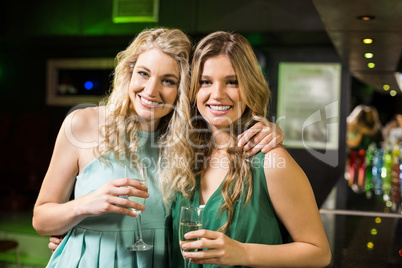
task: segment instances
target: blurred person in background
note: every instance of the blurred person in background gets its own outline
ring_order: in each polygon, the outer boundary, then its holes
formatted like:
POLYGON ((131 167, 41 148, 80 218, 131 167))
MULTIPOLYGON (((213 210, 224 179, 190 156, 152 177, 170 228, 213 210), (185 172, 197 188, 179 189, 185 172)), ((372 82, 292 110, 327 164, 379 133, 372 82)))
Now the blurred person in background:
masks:
POLYGON ((345 171, 345 178, 348 182, 349 187, 354 191, 358 193, 365 191, 365 169, 366 153, 370 145, 371 146, 380 147, 383 140, 384 140, 382 132, 383 127, 376 108, 372 106, 362 105, 357 105, 347 118, 347 150, 348 156, 345 171))
POLYGON ((398 144, 402 142, 402 113, 397 113, 385 126, 383 130, 383 134, 386 141, 390 143, 391 146, 398 144))

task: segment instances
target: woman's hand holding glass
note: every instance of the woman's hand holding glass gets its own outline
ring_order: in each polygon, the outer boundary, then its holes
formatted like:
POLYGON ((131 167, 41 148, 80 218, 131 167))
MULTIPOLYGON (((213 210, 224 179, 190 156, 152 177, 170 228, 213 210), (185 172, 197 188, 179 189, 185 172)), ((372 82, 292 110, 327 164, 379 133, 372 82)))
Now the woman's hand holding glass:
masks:
POLYGON ((135 209, 141 211, 145 210, 145 206, 139 204, 124 198, 120 196, 136 196, 146 198, 148 198, 147 187, 139 181, 127 178, 120 178, 111 180, 95 191, 87 195, 77 198, 77 200, 80 200, 77 209, 80 210, 79 215, 94 216, 109 213, 117 213, 135 217, 137 214, 131 209, 135 209))
MULTIPOLYGON (((97 190, 87 195, 78 198, 80 201, 78 207, 81 211, 82 215, 92 216, 101 215, 108 213, 117 213, 135 217, 138 215, 134 210, 145 211, 145 206, 121 197, 122 196, 137 196, 143 198, 148 198, 147 187, 139 181, 128 178, 120 178, 111 180, 97 190)), ((54 235, 49 238, 48 248, 54 252, 61 242, 65 235, 65 234, 58 236, 54 235)))
POLYGON ((203 229, 196 231, 185 233, 185 238, 189 240, 195 240, 195 241, 186 243, 181 246, 184 252, 182 253, 184 258, 191 259, 191 262, 197 264, 213 264, 229 266, 238 265, 242 265, 245 261, 246 253, 245 244, 239 242, 230 238, 221 232, 213 231, 203 229), (193 250, 198 249, 198 252, 193 250), (207 250, 201 250, 203 249, 209 249, 207 250))
POLYGON ((187 243, 191 243, 192 239, 187 239, 186 234, 192 231, 201 229, 203 222, 203 208, 199 207, 190 207, 182 206, 180 216, 179 237, 179 241, 183 255, 185 266, 186 268, 190 268, 191 259, 184 256, 185 251, 196 251, 196 248, 192 249, 183 249, 183 245, 187 243))

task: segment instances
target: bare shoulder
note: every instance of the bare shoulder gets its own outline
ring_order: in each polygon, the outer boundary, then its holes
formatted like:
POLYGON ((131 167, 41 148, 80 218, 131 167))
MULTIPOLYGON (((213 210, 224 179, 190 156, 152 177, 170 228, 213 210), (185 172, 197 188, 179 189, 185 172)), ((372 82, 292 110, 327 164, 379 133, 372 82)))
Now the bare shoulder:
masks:
POLYGON ((104 109, 104 107, 89 107, 87 108, 79 109, 75 110, 68 114, 65 121, 72 124, 73 127, 87 127, 99 122, 100 118, 103 113, 104 109))
POLYGON ((281 145, 277 145, 277 146, 273 148, 269 151, 266 153, 265 157, 270 157, 285 156, 289 155, 290 156, 285 148, 281 145))
MULTIPOLYGON (((284 147, 280 145, 278 145, 265 154, 264 160, 267 164, 272 163, 274 162, 278 164, 283 162, 282 161, 290 162, 292 164, 296 164, 293 158, 292 157, 284 147)), ((265 165, 273 168, 275 168, 275 166, 265 165)))
POLYGON ((87 107, 89 108, 79 109, 74 111, 69 114, 68 115, 63 123, 66 134, 69 134, 78 139, 84 142, 92 141, 98 136, 98 132, 100 124, 104 121, 104 107, 87 107))
POLYGON ((279 145, 267 152, 264 158, 264 171, 267 178, 282 178, 280 179, 288 178, 291 173, 293 175, 306 176, 301 168, 285 148, 279 145))
POLYGON ((264 159, 264 172, 270 197, 274 206, 277 211, 285 209, 288 210, 302 203, 301 198, 305 200, 309 199, 310 204, 314 204, 314 195, 308 178, 303 170, 286 150, 286 149, 280 146, 267 153, 264 159), (269 160, 272 165, 266 165, 269 160))

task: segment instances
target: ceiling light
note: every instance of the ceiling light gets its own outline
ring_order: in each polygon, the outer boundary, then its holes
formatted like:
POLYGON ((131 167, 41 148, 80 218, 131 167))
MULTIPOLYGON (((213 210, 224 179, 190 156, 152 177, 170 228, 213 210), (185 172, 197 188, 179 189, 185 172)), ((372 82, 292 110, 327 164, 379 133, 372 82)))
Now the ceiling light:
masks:
POLYGON ((360 20, 367 21, 374 20, 375 18, 375 16, 368 15, 364 15, 363 16, 359 16, 356 18, 360 20))
POLYGON ((395 90, 391 90, 390 93, 390 94, 392 97, 396 96, 397 92, 395 90))
POLYGON ((372 58, 373 58, 374 54, 373 56, 373 53, 366 53, 364 54, 365 58, 369 59, 372 58))
POLYGON ((375 67, 375 63, 370 62, 369 64, 368 62, 368 67, 370 68, 374 68, 375 67))
POLYGON ((384 90, 386 91, 390 89, 390 86, 386 84, 384 84, 383 87, 384 90))
POLYGON ((373 43, 373 39, 368 38, 364 38, 366 39, 363 39, 363 43, 366 44, 372 44, 373 43))

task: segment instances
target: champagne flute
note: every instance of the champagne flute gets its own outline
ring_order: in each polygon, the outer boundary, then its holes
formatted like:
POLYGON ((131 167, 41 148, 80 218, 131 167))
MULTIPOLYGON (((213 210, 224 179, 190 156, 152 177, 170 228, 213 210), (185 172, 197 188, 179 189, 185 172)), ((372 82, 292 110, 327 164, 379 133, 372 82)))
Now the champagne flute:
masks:
MULTIPOLYGON (((197 207, 187 207, 183 206, 182 208, 181 206, 180 222, 179 231, 179 237, 180 249, 182 253, 187 251, 191 251, 194 252, 198 249, 184 250, 180 247, 184 242, 193 241, 197 240, 199 239, 189 240, 184 238, 184 235, 189 232, 197 230, 202 229, 203 208, 197 207)), ((189 268, 191 263, 191 259, 190 258, 188 259, 184 259, 185 265, 186 268, 189 268)))
MULTIPOLYGON (((149 250, 154 246, 146 244, 143 240, 142 234, 141 221, 142 212, 133 208, 130 208, 137 214, 136 218, 138 235, 137 238, 134 243, 130 246, 127 248, 131 251, 145 251, 149 250)), ((148 180, 146 166, 144 165, 139 165, 140 177, 140 178, 130 178, 136 180, 142 183, 146 186, 148 186, 148 180)), ((127 198, 131 201, 135 202, 142 205, 145 205, 146 199, 141 197, 135 196, 127 196, 127 198)), ((125 174, 126 178, 129 178, 127 169, 130 169, 126 165, 125 170, 125 174)))

